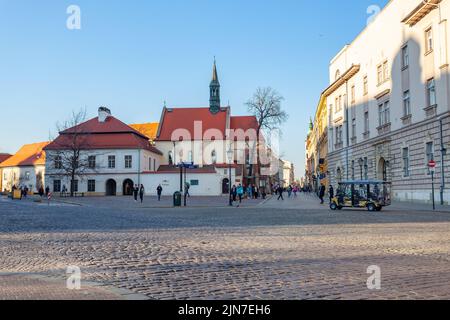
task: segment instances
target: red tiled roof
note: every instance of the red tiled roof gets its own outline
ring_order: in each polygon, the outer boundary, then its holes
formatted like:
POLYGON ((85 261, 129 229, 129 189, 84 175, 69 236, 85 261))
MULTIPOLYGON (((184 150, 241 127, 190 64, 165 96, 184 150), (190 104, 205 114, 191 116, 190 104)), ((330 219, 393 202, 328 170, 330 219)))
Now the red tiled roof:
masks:
MULTIPOLYGON (((165 165, 161 165, 157 171, 153 173, 160 174, 167 174, 165 173, 179 174, 181 169, 175 166, 165 165)), ((205 167, 194 169, 187 169, 187 173, 190 174, 207 174, 216 173, 214 166, 203 166, 205 167)))
POLYGON ((74 134, 78 135, 76 143, 83 146, 82 149, 86 150, 101 149, 143 149, 148 150, 154 153, 162 155, 161 151, 151 145, 147 137, 114 117, 109 116, 105 122, 99 122, 97 117, 72 128, 62 131, 56 139, 45 148, 45 150, 58 150, 70 147, 74 134))
POLYGON ((238 129, 248 130, 249 129, 253 129, 257 130, 258 126, 258 122, 256 117, 254 116, 234 116, 230 118, 230 128, 235 130, 238 129))
POLYGON ((108 116, 105 122, 99 122, 97 117, 96 117, 78 125, 71 128, 64 130, 59 134, 81 133, 80 132, 87 134, 100 133, 100 134, 113 133, 133 133, 138 135, 144 138, 148 138, 145 135, 134 129, 116 118, 112 116, 108 116))
MULTIPOLYGON (((229 112, 229 107, 225 108, 222 108, 220 112, 216 114, 212 114, 208 108, 164 108, 158 133, 157 141, 172 141, 172 135, 175 130, 180 129, 186 129, 191 135, 190 140, 199 140, 203 139, 205 132, 210 129, 216 129, 221 133, 222 137, 214 137, 218 140, 223 140, 225 137, 229 112), (194 122, 201 121, 202 123, 202 128, 201 137, 194 137, 194 122)), ((176 137, 177 141, 180 137, 176 137)))
POLYGON ((13 155, 2 153, 0 155, 0 164, 4 161, 11 157, 13 155))
POLYGON ((45 152, 43 151, 44 147, 50 143, 48 142, 42 142, 40 143, 28 144, 23 146, 17 153, 1 163, 0 164, 1 167, 7 167, 26 166, 45 165, 45 152))

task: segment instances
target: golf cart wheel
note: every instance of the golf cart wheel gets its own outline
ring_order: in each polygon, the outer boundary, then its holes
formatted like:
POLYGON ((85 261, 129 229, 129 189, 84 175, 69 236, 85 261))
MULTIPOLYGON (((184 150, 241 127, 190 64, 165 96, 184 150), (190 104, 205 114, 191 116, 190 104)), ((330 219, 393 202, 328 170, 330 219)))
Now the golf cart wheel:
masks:
POLYGON ((330 209, 334 211, 335 211, 339 208, 338 207, 335 203, 331 203, 330 205, 330 209))
POLYGON ((376 207, 373 203, 371 203, 367 205, 367 208, 369 212, 373 212, 376 211, 377 208, 376 207))

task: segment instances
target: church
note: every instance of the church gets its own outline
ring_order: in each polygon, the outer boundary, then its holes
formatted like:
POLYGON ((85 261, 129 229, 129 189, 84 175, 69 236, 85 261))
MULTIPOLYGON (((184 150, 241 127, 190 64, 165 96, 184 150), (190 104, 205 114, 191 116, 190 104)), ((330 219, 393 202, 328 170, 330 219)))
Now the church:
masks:
POLYGON ((114 117, 108 108, 103 107, 99 108, 99 116, 65 131, 44 149, 47 154, 45 180, 55 194, 72 185, 75 190, 88 196, 107 196, 130 195, 131 186, 143 184, 147 194, 154 194, 157 187, 161 185, 166 196, 180 190, 180 170, 178 165, 182 163, 192 164, 186 171, 183 178, 190 186, 190 194, 194 196, 216 196, 229 193, 229 186, 254 184, 260 180, 260 187, 268 186, 267 180, 255 179, 258 171, 255 162, 256 134, 258 122, 255 116, 231 116, 231 106, 221 106, 220 85, 216 64, 214 60, 210 92, 209 107, 187 108, 177 108, 163 107, 159 123, 151 123, 127 125, 114 117), (65 142, 70 141, 75 132, 83 137, 87 142, 80 156, 87 160, 88 167, 73 181, 61 169, 61 158, 67 148, 65 142))

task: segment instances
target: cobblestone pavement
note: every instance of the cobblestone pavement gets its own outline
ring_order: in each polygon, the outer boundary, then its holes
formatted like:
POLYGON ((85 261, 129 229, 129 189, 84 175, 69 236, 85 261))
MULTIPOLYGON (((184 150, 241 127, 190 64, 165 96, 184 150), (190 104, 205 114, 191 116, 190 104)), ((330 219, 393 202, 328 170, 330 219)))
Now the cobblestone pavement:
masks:
POLYGON ((63 279, 67 265, 75 265, 81 267, 83 280, 90 281, 143 294, 152 299, 450 299, 450 214, 421 211, 388 210, 378 213, 350 210, 336 213, 318 205, 315 197, 303 195, 296 199, 289 199, 282 203, 272 199, 259 207, 239 208, 198 208, 176 209, 117 208, 113 202, 110 207, 73 206, 49 207, 30 202, 13 202, 4 199, 0 200, 0 273, 37 273, 63 279), (366 283, 369 276, 366 271, 372 264, 381 267, 381 290, 368 290, 366 283))

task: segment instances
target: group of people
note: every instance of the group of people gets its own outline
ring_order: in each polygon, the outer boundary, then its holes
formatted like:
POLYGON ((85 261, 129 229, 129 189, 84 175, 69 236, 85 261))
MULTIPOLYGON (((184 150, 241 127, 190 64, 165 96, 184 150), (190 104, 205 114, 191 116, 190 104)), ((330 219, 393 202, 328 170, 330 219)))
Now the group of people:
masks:
MULTIPOLYGON (((139 187, 137 184, 133 187, 133 193, 134 201, 137 202, 138 202, 138 196, 139 198, 141 203, 143 203, 145 192, 145 188, 143 184, 142 183, 139 187)), ((156 190, 158 198, 158 201, 161 201, 161 197, 162 195, 163 189, 161 185, 158 185, 157 189, 156 190)))
POLYGON ((287 187, 286 188, 281 185, 277 185, 273 190, 274 190, 274 193, 278 195, 278 200, 284 200, 284 195, 283 197, 284 192, 287 192, 288 194, 288 198, 291 198, 293 194, 295 198, 299 195, 297 194, 302 191, 302 189, 296 185, 290 185, 287 187))
POLYGON ((12 190, 13 194, 15 190, 20 190, 20 199, 25 198, 26 198, 29 193, 29 189, 28 186, 21 186, 18 188, 14 185, 13 184, 12 190))
MULTIPOLYGON (((321 204, 324 204, 325 200, 324 200, 326 192, 326 188, 324 184, 321 184, 319 191, 319 198, 321 202, 321 204)), ((329 188, 328 193, 330 201, 331 202, 334 197, 334 189, 332 185, 330 185, 329 188)))
POLYGON ((258 190, 255 185, 244 186, 241 184, 237 185, 239 186, 233 185, 231 189, 231 194, 233 202, 237 202, 238 200, 240 204, 244 198, 249 199, 259 199, 261 196, 264 200, 265 199, 267 195, 264 189, 262 191, 258 190))

